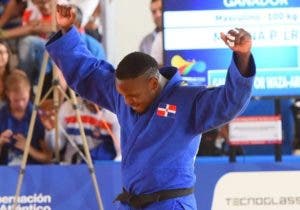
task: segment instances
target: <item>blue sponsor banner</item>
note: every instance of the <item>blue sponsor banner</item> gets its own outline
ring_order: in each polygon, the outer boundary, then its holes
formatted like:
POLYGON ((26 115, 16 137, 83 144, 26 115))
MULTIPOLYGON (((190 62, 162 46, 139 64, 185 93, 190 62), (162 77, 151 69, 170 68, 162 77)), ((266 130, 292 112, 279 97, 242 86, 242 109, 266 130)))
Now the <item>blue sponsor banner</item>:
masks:
MULTIPOLYGON (((86 165, 58 166, 60 165, 36 166, 30 165, 26 167, 26 171, 19 199, 21 207, 25 209, 54 210, 64 210, 68 209, 77 210, 94 210, 98 209, 95 193, 91 178, 86 165)), ((195 192, 198 208, 202 210, 211 210, 211 206, 213 198, 214 189, 219 179, 226 173, 237 171, 275 171, 300 170, 300 157, 283 156, 283 163, 274 163, 274 156, 258 157, 253 156, 251 157, 237 157, 237 163, 228 163, 228 157, 215 158, 197 158, 195 162, 195 173, 197 177, 195 192)), ((100 161, 95 164, 96 173, 104 207, 105 210, 112 210, 117 208, 117 204, 112 202, 122 188, 121 177, 121 167, 120 163, 109 161, 100 161)), ((12 203, 16 188, 19 171, 19 167, 0 167, 0 209, 11 209, 12 203)))
MULTIPOLYGON (((86 165, 61 166, 57 165, 38 166, 31 165, 26 167, 26 171, 22 187, 20 199, 20 206, 25 209, 54 210, 64 210, 68 209, 77 210, 94 210, 98 208, 95 191, 89 171, 86 165)), ((115 205, 112 201, 122 189, 120 170, 120 164, 109 161, 104 161, 100 164, 95 166, 97 178, 104 206, 108 209, 116 209, 115 205)), ((12 198, 14 197, 16 188, 19 170, 19 167, 0 167, 0 209, 9 209, 12 205, 12 198)))
MULTIPOLYGON (((258 96, 264 96, 267 91, 269 96, 276 96, 280 95, 289 96, 294 96, 296 93, 300 93, 300 68, 283 68, 281 69, 262 69, 258 70, 254 83, 253 95, 258 96)), ((213 70, 208 72, 208 84, 212 86, 216 86, 224 84, 225 79, 227 70, 220 70, 216 71, 213 70)))

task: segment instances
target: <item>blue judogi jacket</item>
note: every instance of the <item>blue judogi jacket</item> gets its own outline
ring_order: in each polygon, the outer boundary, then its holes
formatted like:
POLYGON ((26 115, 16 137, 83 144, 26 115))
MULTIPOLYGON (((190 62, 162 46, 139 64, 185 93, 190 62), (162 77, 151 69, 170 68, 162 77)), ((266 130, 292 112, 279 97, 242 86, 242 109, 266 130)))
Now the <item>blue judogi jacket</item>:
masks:
POLYGON ((152 193, 159 190, 191 187, 195 184, 194 162, 200 141, 200 133, 224 124, 238 115, 246 106, 251 95, 255 71, 255 64, 251 56, 251 66, 252 76, 246 78, 242 76, 237 68, 233 59, 229 68, 225 85, 213 89, 202 86, 186 86, 176 68, 171 67, 160 69, 161 74, 169 80, 167 84, 148 110, 142 114, 135 113, 130 107, 126 105, 123 96, 117 92, 115 84, 115 70, 112 65, 102 60, 98 60, 90 54, 80 39, 78 32, 73 28, 64 35, 59 32, 49 40, 46 47, 50 55, 63 73, 68 84, 80 95, 117 114, 121 128, 122 170, 122 179, 125 189, 131 193, 140 194, 152 193), (172 108, 170 112, 165 108, 166 113, 162 116, 157 112, 167 106, 172 108))

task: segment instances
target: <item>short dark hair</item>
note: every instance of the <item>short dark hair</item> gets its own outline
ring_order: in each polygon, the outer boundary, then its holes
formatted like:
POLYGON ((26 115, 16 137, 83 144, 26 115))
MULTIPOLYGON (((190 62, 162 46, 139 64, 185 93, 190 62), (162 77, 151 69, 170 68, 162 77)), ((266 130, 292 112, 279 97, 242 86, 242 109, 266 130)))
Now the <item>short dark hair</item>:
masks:
POLYGON ((127 79, 131 79, 136 78, 144 74, 149 72, 150 74, 148 75, 153 75, 157 74, 158 70, 158 64, 154 58, 147 54, 140 52, 133 52, 124 57, 118 65, 116 71, 116 78, 122 80, 127 79))

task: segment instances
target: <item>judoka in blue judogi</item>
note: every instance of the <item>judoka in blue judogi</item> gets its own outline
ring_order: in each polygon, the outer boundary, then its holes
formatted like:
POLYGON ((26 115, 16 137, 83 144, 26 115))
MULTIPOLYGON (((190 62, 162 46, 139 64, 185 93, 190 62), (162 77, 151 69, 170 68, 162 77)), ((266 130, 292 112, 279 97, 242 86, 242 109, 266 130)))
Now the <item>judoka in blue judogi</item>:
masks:
POLYGON ((199 146, 201 133, 226 123, 241 113, 249 101, 255 73, 255 63, 250 51, 252 42, 249 33, 242 29, 229 30, 228 34, 221 34, 221 38, 233 51, 232 61, 229 67, 225 85, 214 88, 209 88, 202 86, 190 86, 185 83, 175 67, 166 67, 158 70, 157 64, 153 58, 140 52, 135 52, 128 55, 121 61, 116 69, 110 64, 102 60, 98 60, 89 53, 72 24, 73 15, 68 7, 57 5, 57 21, 62 29, 47 42, 47 49, 50 55, 62 71, 69 85, 80 95, 117 114, 121 129, 122 169, 122 180, 125 191, 116 198, 120 201, 119 209, 197 209, 193 191, 193 187, 195 183, 194 166, 195 157, 199 146))

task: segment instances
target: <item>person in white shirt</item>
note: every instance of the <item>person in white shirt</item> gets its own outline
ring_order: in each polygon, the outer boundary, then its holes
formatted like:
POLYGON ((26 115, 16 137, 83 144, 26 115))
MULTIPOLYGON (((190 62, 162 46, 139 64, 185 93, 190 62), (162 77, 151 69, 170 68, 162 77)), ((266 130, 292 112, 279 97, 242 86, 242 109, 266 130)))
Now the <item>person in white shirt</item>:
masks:
MULTIPOLYGON (((114 160, 119 161, 121 160, 120 141, 120 127, 116 116, 111 112, 98 106, 91 102, 78 97, 78 102, 79 110, 88 145, 91 153, 92 160, 114 160)), ((63 151, 63 162, 69 164, 81 163, 84 159, 83 155, 83 143, 79 128, 79 124, 77 121, 75 111, 71 102, 65 101, 60 107, 58 112, 59 130, 59 149, 63 151)), ((55 151, 55 132, 53 128, 46 132, 46 140, 51 148, 55 151)))
POLYGON ((155 38, 160 31, 162 31, 162 1, 160 0, 151 0, 151 2, 150 7, 153 20, 155 27, 154 31, 153 31, 145 36, 142 40, 139 47, 139 51, 150 55, 153 42, 154 42, 155 38))

